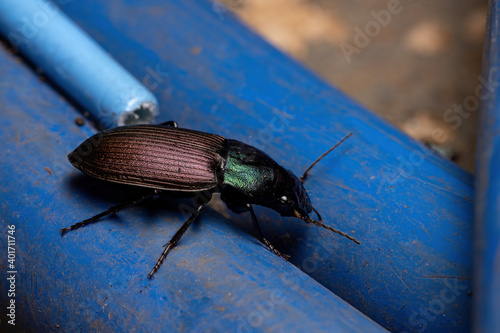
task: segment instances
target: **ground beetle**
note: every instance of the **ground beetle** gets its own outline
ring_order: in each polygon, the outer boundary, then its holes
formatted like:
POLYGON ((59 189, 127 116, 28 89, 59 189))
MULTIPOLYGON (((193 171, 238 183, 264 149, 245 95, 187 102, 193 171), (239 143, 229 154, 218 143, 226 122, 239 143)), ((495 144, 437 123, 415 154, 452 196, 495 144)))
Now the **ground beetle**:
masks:
MULTIPOLYGON (((286 259, 263 235, 252 206, 254 204, 270 208, 285 216, 294 216, 307 222, 318 225, 341 235, 359 244, 359 242, 347 234, 323 224, 320 215, 313 207, 307 193, 302 184, 311 168, 320 160, 347 138, 349 134, 319 158, 308 168, 300 179, 277 163, 261 150, 239 141, 228 139, 218 135, 179 128, 176 122, 172 121, 157 125, 139 125, 118 127, 101 132, 88 139, 68 155, 68 159, 76 168, 93 177, 112 182, 134 185, 153 189, 150 192, 134 200, 120 204, 88 219, 61 230, 62 234, 94 222, 104 216, 115 213, 163 191, 199 192, 208 191, 210 198, 213 193, 219 192, 227 207, 237 213, 249 211, 263 243, 275 254, 286 259), (311 219, 309 215, 314 210, 319 221, 311 219)), ((162 254, 149 274, 150 278, 156 272, 169 252, 176 244, 207 203, 205 202, 197 205, 188 219, 165 246, 162 254)))

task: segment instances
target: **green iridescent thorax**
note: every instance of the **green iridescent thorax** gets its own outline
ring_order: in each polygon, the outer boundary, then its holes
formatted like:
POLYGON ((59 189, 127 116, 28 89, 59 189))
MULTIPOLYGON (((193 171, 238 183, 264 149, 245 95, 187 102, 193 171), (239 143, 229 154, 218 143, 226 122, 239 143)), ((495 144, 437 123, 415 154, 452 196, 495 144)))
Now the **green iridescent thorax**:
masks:
POLYGON ((256 148, 235 140, 228 139, 227 157, 224 176, 224 186, 232 186, 236 192, 251 199, 252 203, 260 204, 265 203, 269 204, 269 200, 274 200, 275 184, 275 175, 277 170, 282 168, 278 164, 263 152, 256 148))

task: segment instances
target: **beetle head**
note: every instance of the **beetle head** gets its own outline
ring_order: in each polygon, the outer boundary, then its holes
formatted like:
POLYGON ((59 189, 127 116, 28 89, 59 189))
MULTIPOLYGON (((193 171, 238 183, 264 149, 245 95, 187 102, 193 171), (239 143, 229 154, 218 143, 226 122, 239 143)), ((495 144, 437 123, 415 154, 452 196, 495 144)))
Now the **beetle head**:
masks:
POLYGON ((277 178, 275 192, 275 201, 272 208, 278 212, 283 216, 294 216, 308 223, 312 223, 339 234, 358 244, 361 244, 357 240, 343 232, 326 225, 321 222, 322 220, 320 215, 312 205, 309 197, 301 182, 298 177, 288 170, 282 169, 277 174, 277 178), (313 210, 318 217, 318 221, 312 219, 309 215, 313 210))
POLYGON ((275 201, 273 205, 273 209, 280 213, 283 216, 296 216, 295 211, 304 216, 308 216, 311 212, 313 208, 309 197, 298 177, 289 170, 282 169, 277 174, 275 189, 275 201))

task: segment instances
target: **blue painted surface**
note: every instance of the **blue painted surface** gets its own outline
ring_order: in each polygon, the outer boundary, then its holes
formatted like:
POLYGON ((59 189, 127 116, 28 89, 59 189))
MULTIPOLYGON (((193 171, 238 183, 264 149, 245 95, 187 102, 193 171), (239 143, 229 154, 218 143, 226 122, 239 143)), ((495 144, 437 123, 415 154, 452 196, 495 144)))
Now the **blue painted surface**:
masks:
MULTIPOLYGON (((147 88, 125 70, 83 31, 64 15, 54 3, 46 0, 1 0, 0 5, 0 34, 11 43, 15 51, 20 51, 62 89, 73 98, 100 123, 101 127, 110 127, 120 125, 139 123, 149 123, 153 121, 158 109, 156 98, 147 88)), ((59 0, 58 3, 66 4, 68 0, 59 0)))
MULTIPOLYGON (((295 267, 272 254, 255 239, 210 209, 187 233, 152 281, 146 277, 162 250, 162 246, 184 222, 177 206, 182 203, 189 204, 190 200, 160 198, 148 204, 140 205, 104 222, 61 237, 59 229, 134 195, 134 191, 126 187, 107 185, 80 174, 66 161, 66 154, 94 130, 90 126, 78 127, 72 122, 79 113, 17 58, 2 47, 0 51, 0 73, 3 79, 0 89, 0 103, 4 120, 0 126, 2 144, 0 190, 3 238, 7 238, 7 225, 15 225, 16 250, 15 273, 16 330, 31 332, 61 331, 65 332, 168 331, 226 331, 249 332, 254 330, 340 332, 386 332, 382 328, 295 267)), ((1 291, 9 290, 6 278, 7 258, 3 255, 0 262, 2 268, 1 291)), ((11 327, 7 324, 6 311, 1 312, 1 331, 11 327)), ((10 299, 2 291, 0 301, 5 306, 10 299)))
MULTIPOLYGON (((352 130, 354 135, 313 169, 305 185, 316 208, 321 212, 324 222, 352 234, 363 243, 359 246, 330 232, 260 207, 256 210, 268 238, 304 272, 385 327, 395 331, 465 331, 470 330, 473 202, 473 177, 392 127, 276 50, 240 24, 226 11, 209 1, 130 1, 124 2, 70 2, 62 8, 140 81, 147 79, 162 108, 158 121, 177 120, 180 126, 219 134, 255 145, 298 174, 330 146, 352 130)), ((63 100, 4 52, 0 67, 9 85, 2 87, 1 102, 7 113, 0 128, 9 159, 2 162, 3 223, 18 225, 21 279, 27 302, 22 312, 27 320, 33 317, 41 328, 69 323, 83 329, 94 327, 113 329, 137 327, 186 329, 232 327, 262 318, 259 329, 296 330, 368 329, 371 324, 351 310, 341 313, 333 309, 345 307, 335 296, 289 264, 272 255, 252 236, 250 216, 209 210, 169 256, 152 283, 144 279, 162 246, 183 223, 177 200, 162 199, 122 212, 118 216, 59 238, 58 229, 94 214, 132 194, 130 190, 97 182, 74 171, 64 157, 93 131, 88 127, 77 128, 71 121, 77 113, 63 100), (286 294, 287 303, 275 307, 269 316, 262 306, 274 290, 286 294), (301 283, 298 289, 286 284, 290 273, 301 283), (50 314, 37 312, 43 304, 50 314), (45 165, 58 172, 48 175, 45 165)))
POLYGON ((499 314, 500 304, 500 175, 499 171, 500 163, 500 102, 497 88, 500 81, 498 68, 500 64, 500 45, 498 39, 500 35, 500 4, 494 0, 489 3, 489 14, 486 33, 482 76, 485 82, 490 82, 487 87, 483 85, 483 93, 485 97, 482 101, 480 118, 477 154, 477 172, 476 187, 477 191, 476 212, 475 256, 474 313, 474 332, 498 332, 500 328, 500 318, 499 314))

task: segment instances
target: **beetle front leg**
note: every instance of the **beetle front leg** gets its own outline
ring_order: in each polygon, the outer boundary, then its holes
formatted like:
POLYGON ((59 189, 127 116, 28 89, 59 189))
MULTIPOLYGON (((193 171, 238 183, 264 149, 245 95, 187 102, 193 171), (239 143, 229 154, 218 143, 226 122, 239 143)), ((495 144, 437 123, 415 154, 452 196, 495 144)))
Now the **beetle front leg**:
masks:
POLYGON ((152 278, 154 274, 159 268, 172 248, 174 247, 184 234, 192 223, 199 215, 201 211, 206 205, 200 205, 198 208, 189 218, 175 234, 170 241, 169 241, 164 245, 165 249, 163 251, 152 270, 148 273, 149 278, 152 278))
POLYGON ((261 240, 270 250, 272 252, 282 258, 286 260, 287 260, 291 257, 289 255, 281 254, 264 236, 252 206, 251 204, 247 204, 247 207, 251 214, 252 218, 252 220, 258 231, 260 235, 261 239, 261 240))

